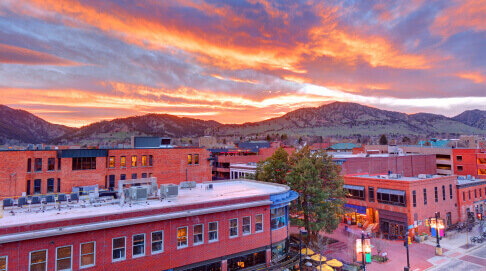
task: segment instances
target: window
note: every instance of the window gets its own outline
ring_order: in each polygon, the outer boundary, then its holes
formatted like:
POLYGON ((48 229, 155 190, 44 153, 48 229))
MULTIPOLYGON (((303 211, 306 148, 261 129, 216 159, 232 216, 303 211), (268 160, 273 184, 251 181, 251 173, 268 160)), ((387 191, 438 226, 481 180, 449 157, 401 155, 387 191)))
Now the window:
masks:
POLYGON ((361 200, 365 200, 365 191, 364 193, 365 187, 363 186, 347 185, 343 185, 343 188, 348 191, 347 192, 346 197, 349 198, 361 200))
POLYGON ((37 172, 42 171, 42 158, 35 158, 35 171, 37 172))
POLYGON ((47 269, 47 250, 42 250, 40 251, 30 252, 30 261, 29 270, 36 271, 42 271, 42 270, 46 271, 47 269))
POLYGON ((459 166, 458 164, 457 169, 457 171, 463 171, 463 166, 459 166))
POLYGON ((479 198, 483 197, 482 196, 482 192, 481 188, 477 189, 479 190, 479 198))
POLYGON ((149 155, 149 166, 152 167, 153 165, 153 155, 149 155))
POLYGON ((58 170, 61 170, 61 158, 58 158, 58 170))
POLYGON ((126 167, 126 156, 121 156, 120 162, 120 166, 123 168, 126 167))
POLYGON ((194 163, 195 165, 199 165, 199 154, 195 154, 194 157, 194 163))
POLYGON ((41 179, 35 179, 34 182, 34 194, 41 194, 41 179))
POLYGON ((138 235, 133 235, 132 239, 133 243, 132 244, 132 249, 133 257, 141 256, 145 255, 145 234, 136 234, 138 235))
POLYGON ((58 180, 57 185, 57 192, 60 193, 61 191, 61 179, 60 178, 56 179, 58 180))
POLYGON ((263 230, 263 214, 258 214, 257 216, 256 214, 255 225, 255 232, 262 232, 263 230))
POLYGON ((188 240, 187 242, 188 232, 188 227, 179 227, 177 230, 177 248, 183 248, 188 246, 188 240))
POLYGON ((32 160, 30 157, 27 162, 27 172, 31 172, 32 160))
POLYGON ((442 188, 442 196, 444 202, 446 198, 446 196, 445 185, 443 185, 442 188))
POLYGON ((94 266, 95 264, 95 242, 90 242, 88 243, 82 243, 80 246, 80 268, 94 266))
POLYGON ((238 219, 236 218, 229 220, 229 235, 231 237, 229 238, 238 236, 238 219))
POLYGON ((76 157, 72 158, 72 170, 89 170, 96 169, 96 157, 76 157))
POLYGON ((286 224, 286 211, 285 207, 279 207, 281 208, 272 209, 270 210, 271 216, 271 229, 273 230, 281 228, 285 226, 286 224))
POLYGON ((0 271, 7 271, 8 267, 8 260, 7 256, 2 256, 4 257, 0 257, 0 271))
POLYGON ((114 156, 110 156, 109 159, 109 168, 115 168, 115 158, 114 156))
POLYGON ((131 161, 131 166, 133 167, 137 167, 137 156, 132 156, 131 161))
POLYGON ((203 230, 203 224, 193 225, 193 244, 195 245, 204 243, 203 230))
POLYGON ((211 242, 218 241, 218 222, 210 222, 209 225, 208 239, 210 243, 211 242))
POLYGON ((438 202, 438 191, 437 187, 434 187, 435 198, 435 202, 438 202))
POLYGON ((146 155, 142 155, 142 166, 145 167, 147 166, 147 156, 146 155))
POLYGON ((451 199, 453 199, 453 193, 452 188, 452 184, 449 184, 450 198, 451 199))
POLYGON ((54 178, 50 178, 48 179, 47 180, 47 193, 54 193, 54 178))
POLYGON ((416 207, 416 192, 414 189, 412 192, 413 203, 413 207, 416 207))
POLYGON ((54 171, 55 169, 55 158, 48 158, 48 166, 47 170, 50 171, 54 171))
POLYGON ((163 231, 155 231, 157 232, 152 232, 151 237, 151 253, 153 254, 163 252, 163 231))
POLYGON ((401 190, 388 189, 378 188, 377 191, 377 200, 380 204, 381 203, 400 206, 406 206, 406 201, 405 199, 406 195, 405 191, 401 190))
POLYGON ((462 161, 462 156, 456 156, 456 160, 458 161, 462 161))
POLYGON ((468 192, 469 200, 471 200, 471 191, 469 190, 468 192))
POLYGON ((475 199, 477 199, 477 190, 475 189, 474 191, 475 199))
POLYGON ((30 195, 31 193, 31 180, 27 180, 26 187, 26 195, 30 195))
POLYGON ((374 187, 368 187, 368 191, 369 199, 370 202, 374 202, 375 198, 374 200, 374 187))
MULTIPOLYGON (((260 268, 250 268, 259 265, 263 265, 263 268, 266 261, 266 252, 265 250, 257 252, 228 259, 227 262, 227 270, 239 270, 243 269, 250 270, 256 270, 260 268)), ((217 270, 221 270, 219 269, 214 269, 217 270)))
POLYGON ((121 174, 120 176, 120 180, 126 180, 126 174, 121 174))
POLYGON ((463 202, 467 201, 466 200, 465 192, 463 190, 463 202))
POLYGON ((424 201, 424 205, 427 205, 427 195, 426 188, 423 189, 424 201))
POLYGON ((192 156, 193 155, 189 154, 187 160, 188 158, 187 163, 189 165, 193 164, 192 163, 192 156))
POLYGON ((149 173, 148 176, 149 178, 153 177, 153 173, 149 173))
POLYGON ((66 246, 62 247, 58 247, 56 250, 56 269, 57 271, 64 270, 72 270, 72 246, 66 246))
POLYGON ((243 217, 242 222, 242 234, 244 235, 251 234, 251 217, 249 216, 245 217, 243 217))
POLYGON ((125 258, 125 244, 126 242, 125 237, 122 237, 118 238, 114 238, 112 242, 112 259, 113 261, 124 260, 125 258))
POLYGON ((142 178, 147 178, 147 173, 142 173, 142 177, 141 175, 142 178))
POLYGON ((133 173, 131 177, 131 179, 137 179, 137 174, 135 173, 133 173))

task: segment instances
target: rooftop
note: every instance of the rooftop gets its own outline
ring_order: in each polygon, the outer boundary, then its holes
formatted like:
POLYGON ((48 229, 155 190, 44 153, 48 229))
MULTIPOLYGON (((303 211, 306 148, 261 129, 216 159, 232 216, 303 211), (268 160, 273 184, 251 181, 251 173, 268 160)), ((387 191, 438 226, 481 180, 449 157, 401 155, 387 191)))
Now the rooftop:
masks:
POLYGON ((417 176, 409 177, 405 177, 400 174, 377 174, 379 175, 361 174, 362 175, 356 174, 357 175, 352 174, 354 175, 347 175, 347 177, 357 177, 375 179, 384 179, 400 181, 404 181, 409 182, 422 180, 427 179, 431 179, 449 177, 449 176, 436 175, 426 174, 420 174, 417 176))
POLYGON ((21 209, 15 209, 15 215, 11 214, 9 210, 4 210, 3 218, 0 218, 0 227, 29 225, 33 224, 91 217, 144 211, 154 209, 159 209, 168 207, 215 202, 223 200, 230 200, 241 198, 279 194, 289 191, 288 186, 240 179, 237 181, 231 181, 204 183, 197 184, 196 188, 188 189, 179 189, 179 196, 162 200, 156 199, 151 199, 138 203, 120 205, 119 200, 108 198, 106 202, 96 207, 91 204, 86 200, 80 200, 79 203, 63 203, 60 210, 54 208, 54 206, 49 206, 45 212, 34 212, 41 207, 33 207, 31 211, 28 211, 28 206, 21 209), (213 184, 213 189, 206 189, 208 184, 213 184))
POLYGON ((457 183, 457 185, 462 186, 470 186, 486 184, 486 179, 462 179, 458 178, 457 183))
POLYGON ((362 153, 356 154, 337 152, 327 152, 328 154, 333 156, 333 158, 342 158, 340 159, 347 158, 361 158, 380 157, 392 157, 403 156, 422 155, 429 155, 427 154, 401 154, 399 155, 386 153, 372 154, 368 154, 362 153))

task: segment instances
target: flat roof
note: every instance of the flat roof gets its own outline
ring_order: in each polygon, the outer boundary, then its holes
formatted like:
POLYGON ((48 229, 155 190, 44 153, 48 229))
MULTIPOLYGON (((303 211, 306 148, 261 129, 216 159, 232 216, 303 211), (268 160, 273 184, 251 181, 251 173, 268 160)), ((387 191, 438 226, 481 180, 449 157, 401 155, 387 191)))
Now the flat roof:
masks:
POLYGON ((406 177, 402 176, 398 178, 395 176, 398 174, 390 174, 392 175, 384 174, 371 174, 373 175, 367 174, 360 174, 362 175, 356 174, 349 174, 351 175, 346 175, 346 177, 357 177, 373 179, 382 180, 388 180, 405 181, 409 182, 414 181, 424 180, 438 178, 450 177, 451 176, 433 175, 429 175, 427 174, 428 177, 420 178, 417 176, 410 177, 406 177))
POLYGON ((326 152, 334 158, 342 158, 340 159, 347 158, 364 158, 383 157, 397 157, 408 156, 427 155, 432 155, 430 154, 417 154, 413 153, 413 154, 406 153, 398 155, 394 154, 385 153, 375 154, 367 154, 363 153, 357 154, 346 153, 338 152, 326 152))
POLYGON ((464 185, 470 185, 470 186, 486 184, 486 179, 459 179, 458 177, 457 181, 457 185, 461 186, 464 185))
MULTIPOLYGON (((236 181, 229 181, 198 183, 196 188, 188 189, 179 189, 179 196, 162 200, 156 199, 150 199, 146 202, 132 203, 131 206, 127 203, 122 206, 118 204, 118 200, 113 200, 107 204, 96 207, 90 205, 88 202, 84 203, 80 199, 80 203, 69 204, 72 208, 67 207, 68 203, 62 203, 61 211, 51 206, 44 212, 37 213, 33 211, 27 212, 28 206, 21 209, 15 209, 15 215, 11 214, 9 209, 3 211, 3 218, 0 218, 0 227, 20 226, 57 221, 118 214, 143 211, 162 208, 205 203, 242 198, 270 195, 283 193, 290 190, 289 186, 272 183, 261 182, 243 179, 239 179, 236 181), (206 189, 207 184, 213 184, 213 189, 206 189), (80 205, 86 205, 85 209, 80 205)), ((33 208, 33 210, 41 208, 39 207, 33 208)))

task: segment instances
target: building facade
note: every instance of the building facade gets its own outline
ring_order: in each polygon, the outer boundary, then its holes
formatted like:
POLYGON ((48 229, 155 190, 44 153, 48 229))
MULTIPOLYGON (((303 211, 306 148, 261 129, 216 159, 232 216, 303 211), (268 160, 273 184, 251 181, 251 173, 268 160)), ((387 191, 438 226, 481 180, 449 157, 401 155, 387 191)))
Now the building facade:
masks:
POLYGON ((134 179, 148 177, 157 177, 158 183, 173 183, 178 184, 183 181, 193 181, 202 182, 211 180, 211 170, 209 158, 209 152, 201 148, 192 147, 190 148, 148 148, 126 149, 77 149, 0 151, 0 198, 21 196, 24 191, 27 195, 54 193, 66 193, 71 192, 73 187, 91 185, 97 185, 101 188, 115 187, 118 180, 127 179, 134 179))
POLYGON ((288 204, 299 195, 283 185, 240 180, 232 182, 220 182, 212 184, 200 184, 191 189, 179 189, 178 196, 161 200, 157 199, 128 204, 117 203, 101 205, 97 207, 88 205, 83 208, 72 202, 70 208, 52 209, 48 208, 42 215, 24 210, 13 209, 14 214, 6 211, 0 221, 0 263, 5 262, 8 266, 8 270, 218 270, 238 270, 251 267, 257 268, 266 266, 285 257, 288 249, 288 204))
POLYGON ((477 219, 477 215, 480 214, 484 217, 486 210, 486 179, 469 179, 461 178, 457 180, 458 214, 461 221, 465 221, 473 219, 477 219))

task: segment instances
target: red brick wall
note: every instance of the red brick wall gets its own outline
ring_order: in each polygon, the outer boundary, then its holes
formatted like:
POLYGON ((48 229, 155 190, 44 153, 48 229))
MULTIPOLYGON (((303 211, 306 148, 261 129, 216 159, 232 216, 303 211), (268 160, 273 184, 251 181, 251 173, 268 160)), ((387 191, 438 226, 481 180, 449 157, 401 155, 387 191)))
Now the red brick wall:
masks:
POLYGON ((392 173, 401 174, 408 177, 412 176, 416 176, 419 174, 437 174, 436 166, 435 155, 410 155, 408 156, 384 157, 361 157, 345 158, 346 161, 342 164, 342 174, 356 174, 360 173, 379 174, 387 173, 388 171, 392 171, 392 173))
MULTIPOLYGON (((8 255, 9 263, 9 270, 28 270, 29 252, 37 250, 48 249, 48 270, 54 270, 55 262, 55 248, 73 244, 73 266, 76 271, 79 267, 80 243, 96 241, 96 266, 86 270, 163 270, 216 258, 270 245, 270 216, 268 206, 264 206, 232 211, 198 216, 110 229, 37 239, 4 244, 0 244, 0 256, 8 255), (111 258, 112 238, 126 236, 126 260, 112 263, 111 258), (164 253, 151 255, 150 233, 158 230, 164 230, 164 253), (145 233, 145 256, 138 258, 132 258, 132 235, 145 233), (177 250, 177 227, 188 226, 188 247, 177 250), (193 225, 204 223, 204 244, 193 246, 193 225), (219 221, 218 229, 219 241, 212 243, 208 243, 208 222, 219 221), (252 216, 252 234, 243 236, 241 230, 243 216, 252 216), (235 238, 229 238, 229 220, 233 218, 238 218, 239 235, 235 238), (255 233, 254 223, 256 214, 264 214, 264 231, 260 233, 255 233)), ((283 240, 287 235, 287 227, 272 232, 272 239, 273 243, 283 240)))
POLYGON ((477 185, 468 187, 462 187, 457 190, 458 211, 459 215, 461 221, 466 221, 467 217, 467 209, 468 207, 470 212, 475 212, 475 205, 482 204, 483 206, 483 216, 486 211, 485 201, 486 199, 486 184, 477 185), (469 193, 471 197, 469 199, 469 193), (475 193, 476 190, 476 195, 475 193))
POLYGON ((477 161, 477 155, 475 154, 479 151, 476 149, 453 149, 453 170, 454 174, 464 176, 470 175, 478 178, 477 161), (462 161, 457 160, 458 156, 462 156, 462 161), (462 166, 462 171, 458 169, 458 166, 462 166))
POLYGON ((126 174, 126 179, 131 179, 132 173, 136 173, 139 179, 143 173, 153 173, 159 184, 166 183, 179 183, 186 180, 186 169, 187 171, 187 181, 193 181, 202 182, 211 180, 211 169, 209 165, 209 152, 201 148, 175 148, 173 149, 119 149, 109 150, 109 156, 115 156, 115 169, 107 168, 107 157, 97 157, 97 165, 95 170, 72 170, 72 158, 62 158, 60 172, 58 168, 57 151, 53 150, 31 151, 6 151, 0 152, 0 198, 5 197, 20 196, 22 192, 26 192, 27 180, 31 180, 31 193, 33 193, 34 185, 34 179, 42 179, 42 193, 47 193, 47 178, 55 178, 55 191, 57 191, 57 179, 61 178, 61 192, 67 193, 71 192, 73 186, 92 185, 96 184, 105 187, 105 176, 115 175, 115 181, 119 180, 121 174, 126 174), (153 167, 141 167, 142 155, 153 155, 153 167), (199 154, 199 165, 187 165, 187 154, 199 154), (56 158, 55 171, 47 172, 47 158, 56 158), (35 158, 42 158, 42 172, 33 172, 35 158), (120 156, 126 156, 127 168, 120 168, 120 156), (138 164, 136 168, 131 167, 131 155, 136 155, 138 164), (27 172, 27 159, 32 157, 32 173, 27 172))

